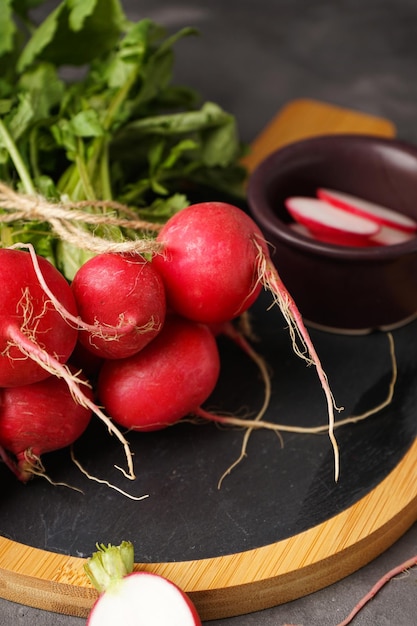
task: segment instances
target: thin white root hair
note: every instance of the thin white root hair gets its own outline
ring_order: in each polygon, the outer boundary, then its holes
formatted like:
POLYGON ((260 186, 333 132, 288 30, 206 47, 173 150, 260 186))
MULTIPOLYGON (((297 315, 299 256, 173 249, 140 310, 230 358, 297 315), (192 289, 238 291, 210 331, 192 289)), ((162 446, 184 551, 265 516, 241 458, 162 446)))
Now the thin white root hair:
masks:
MULTIPOLYGON (((320 434, 328 432, 328 425, 323 425, 308 427, 295 426, 284 424, 271 423, 257 418, 253 419, 240 418, 232 416, 218 415, 209 412, 200 407, 194 414, 206 420, 212 421, 224 426, 233 426, 246 429, 243 443, 240 455, 223 474, 218 483, 218 488, 220 488, 223 481, 236 467, 245 457, 248 440, 253 430, 258 430, 263 428, 275 432, 280 439, 281 445, 283 445, 282 433, 311 434, 320 434)), ((392 334, 388 332, 387 335, 388 340, 392 371, 391 377, 386 398, 382 402, 361 414, 355 415, 335 421, 334 426, 335 429, 351 424, 356 424, 378 413, 388 406, 392 401, 394 395, 396 382, 398 375, 398 369, 396 360, 394 340, 392 334)))
POLYGON ((337 442, 334 433, 335 416, 333 411, 341 409, 336 406, 334 398, 330 388, 327 376, 323 369, 320 360, 308 333, 296 304, 288 292, 271 261, 265 254, 258 241, 254 240, 254 244, 258 250, 258 272, 259 280, 268 291, 272 293, 288 324, 294 352, 310 364, 314 364, 326 398, 328 417, 328 435, 333 448, 334 460, 334 472, 335 482, 338 481, 340 470, 340 456, 337 442), (303 350, 299 348, 296 339, 297 335, 301 339, 303 350))
MULTIPOLYGON (((78 316, 72 315, 62 304, 50 289, 42 273, 36 252, 32 244, 28 243, 17 243, 10 246, 10 249, 27 249, 30 254, 35 273, 41 287, 55 309, 68 324, 79 330, 83 330, 89 332, 94 337, 104 338, 110 341, 117 340, 122 336, 132 330, 132 324, 123 324, 122 318, 117 326, 113 326, 99 323, 89 324, 85 322, 78 316)), ((154 329, 155 322, 153 321, 141 327, 137 328, 138 332, 147 332, 154 329)))
MULTIPOLYGON (((242 333, 237 330, 232 324, 228 324, 225 328, 225 334, 241 348, 257 366, 264 384, 264 398, 263 403, 258 413, 254 419, 257 422, 261 421, 269 406, 271 397, 271 381, 267 366, 265 361, 253 348, 242 333)), ((245 431, 242 443, 241 451, 238 458, 233 462, 220 478, 218 484, 218 489, 220 489, 223 481, 240 463, 246 456, 246 451, 250 436, 254 429, 250 427, 245 431)), ((244 327, 246 332, 251 335, 251 330, 248 318, 244 320, 244 327)))
MULTIPOLYGON (((89 473, 81 464, 76 458, 72 446, 71 448, 71 458, 74 463, 81 472, 84 475, 90 480, 105 485, 110 488, 118 492, 124 496, 132 500, 136 501, 140 501, 145 499, 149 497, 149 493, 141 496, 135 496, 123 490, 117 486, 104 479, 101 479, 89 473)), ((125 474, 124 470, 121 471, 125 474)))
POLYGON ((107 426, 109 433, 115 435, 123 445, 128 466, 128 472, 127 476, 132 480, 136 478, 134 472, 132 454, 127 440, 109 417, 88 397, 84 394, 79 385, 79 381, 70 371, 66 365, 61 363, 47 352, 25 336, 19 329, 12 326, 9 330, 10 339, 13 345, 17 346, 22 353, 33 360, 52 375, 63 379, 66 383, 74 400, 84 407, 89 409, 107 426))

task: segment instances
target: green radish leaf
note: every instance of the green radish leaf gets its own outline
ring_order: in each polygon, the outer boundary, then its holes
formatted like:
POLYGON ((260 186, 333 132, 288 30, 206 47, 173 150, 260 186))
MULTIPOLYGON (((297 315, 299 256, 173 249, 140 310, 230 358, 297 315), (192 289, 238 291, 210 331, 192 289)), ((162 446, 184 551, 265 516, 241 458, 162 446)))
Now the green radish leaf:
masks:
POLYGON ((104 131, 101 125, 97 112, 92 109, 87 109, 89 110, 82 111, 77 114, 71 119, 70 124, 74 134, 79 137, 99 137, 103 135, 104 131))
POLYGON ((69 281, 72 281, 79 268, 87 261, 94 256, 94 253, 88 251, 62 240, 58 240, 55 250, 56 263, 57 267, 69 281))
POLYGON ((49 229, 48 225, 33 221, 34 222, 17 222, 14 226, 14 231, 12 231, 12 237, 14 242, 25 243, 31 243, 38 254, 48 259, 53 264, 55 264, 54 239, 49 229))
POLYGON ((235 121, 232 116, 228 116, 225 122, 220 125, 205 131, 203 135, 204 141, 202 152, 202 157, 204 164, 208 167, 212 167, 219 166, 224 167, 236 161, 238 155, 237 146, 238 148, 237 131, 235 121))
POLYGON ((134 71, 137 75, 141 72, 144 59, 149 47, 149 41, 151 34, 156 27, 150 19, 143 19, 130 27, 127 33, 120 43, 116 53, 110 61, 106 60, 103 69, 107 77, 108 86, 111 88, 121 88, 130 78, 134 71))
POLYGON ((189 133, 206 129, 221 125, 230 120, 230 115, 226 113, 217 105, 211 102, 206 102, 200 110, 183 112, 163 115, 148 116, 130 123, 125 129, 129 132, 139 132, 143 134, 153 133, 163 135, 169 135, 189 133))
POLYGON ((0 101, 0 116, 3 116, 10 112, 12 108, 13 104, 13 100, 11 99, 3 99, 1 100, 0 101))
POLYGON ((0 56, 12 51, 14 46, 14 38, 17 32, 16 27, 12 18, 12 0, 3 0, 2 2, 3 6, 0 12, 0 56))
POLYGON ((194 151, 198 150, 198 144, 196 141, 189 139, 184 139, 172 147, 166 159, 163 161, 162 166, 165 169, 171 169, 179 160, 184 154, 194 151))
POLYGON ((57 66, 66 65, 80 65, 91 62, 93 59, 109 52, 118 40, 126 23, 126 19, 121 6, 118 0, 63 0, 59 6, 47 16, 43 23, 37 28, 23 50, 18 63, 18 71, 23 70, 37 60, 41 59, 49 61, 57 66))
POLYGON ((72 161, 76 153, 77 149, 77 142, 75 134, 71 124, 68 120, 64 119, 60 119, 56 124, 51 125, 51 132, 58 146, 65 148, 69 154, 72 161))
POLYGON ((19 95, 18 103, 13 112, 8 117, 8 126, 9 132, 15 143, 28 128, 34 119, 34 112, 31 99, 29 95, 23 93, 19 95))
POLYGON ((42 63, 22 74, 19 83, 19 88, 30 95, 31 102, 36 120, 46 119, 50 116, 51 110, 61 102, 65 92, 65 85, 58 75, 55 67, 48 63, 42 63))
POLYGON ((141 218, 147 220, 151 220, 159 222, 164 222, 177 212, 189 205, 189 202, 186 196, 182 194, 176 193, 167 198, 158 198, 148 207, 139 209, 138 212, 141 218))

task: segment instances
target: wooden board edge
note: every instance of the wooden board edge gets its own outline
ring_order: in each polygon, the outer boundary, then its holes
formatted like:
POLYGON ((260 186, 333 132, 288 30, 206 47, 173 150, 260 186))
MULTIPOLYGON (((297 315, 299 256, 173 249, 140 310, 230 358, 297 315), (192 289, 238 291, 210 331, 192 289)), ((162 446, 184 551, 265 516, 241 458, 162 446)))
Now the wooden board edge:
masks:
MULTIPOLYGON (((273 544, 236 554, 192 561, 165 563, 136 563, 136 569, 145 569, 165 576, 180 586, 194 601, 202 620, 220 619, 265 609, 299 598, 340 580, 368 563, 382 553, 404 534, 417 519, 417 439, 408 452, 385 480, 355 504, 332 518, 300 534, 273 544)), ((85 559, 52 553, 0 538, 0 596, 6 599, 49 611, 81 617, 86 617, 97 596, 83 572, 85 559)))
MULTIPOLYGON (((194 600, 202 620, 219 619, 256 611, 287 602, 323 588, 347 576, 377 557, 403 535, 417 518, 417 441, 386 479, 356 504, 329 520, 296 536, 273 544, 234 555, 220 556, 209 559, 172 563, 136 564, 136 569, 144 569, 161 574, 177 583, 194 600), (353 533, 343 531, 353 528, 353 533)), ((0 597, 43 610, 79 617, 87 616, 97 596, 82 570, 86 559, 53 553, 0 537, 0 597)), ((293 141, 320 134, 339 133, 363 133, 391 137, 396 135, 395 126, 388 120, 310 99, 298 99, 285 105, 252 144, 251 153, 243 161, 250 172, 273 150, 293 141)))

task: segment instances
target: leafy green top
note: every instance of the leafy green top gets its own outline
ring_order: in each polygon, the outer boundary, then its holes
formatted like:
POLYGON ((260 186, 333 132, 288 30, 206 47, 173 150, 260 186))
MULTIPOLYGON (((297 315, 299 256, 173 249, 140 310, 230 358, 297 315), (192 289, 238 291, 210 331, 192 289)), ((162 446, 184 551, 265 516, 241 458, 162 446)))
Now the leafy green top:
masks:
MULTIPOLYGON (((181 39, 198 33, 194 28, 186 27, 173 34, 146 18, 134 23, 128 19, 119 0, 64 0, 38 25, 33 17, 43 0, 4 0, 5 8, 0 15, 0 180, 27 194, 40 194, 50 200, 115 200, 135 207, 138 217, 152 221, 163 222, 188 203, 190 194, 202 187, 216 189, 231 195, 242 196, 245 171, 239 161, 243 152, 234 117, 212 102, 201 103, 197 93, 191 88, 172 84, 174 45, 181 39)), ((1 225, 1 242, 5 246, 16 240, 30 241, 64 271, 67 260, 73 269, 84 260, 84 254, 50 236, 48 224, 1 225)), ((117 229, 111 236, 122 236, 117 229)))
POLYGON ((134 565, 134 548, 132 542, 124 541, 118 546, 101 544, 97 545, 97 551, 84 563, 84 570, 87 576, 93 585, 99 592, 103 592, 132 572, 134 565))

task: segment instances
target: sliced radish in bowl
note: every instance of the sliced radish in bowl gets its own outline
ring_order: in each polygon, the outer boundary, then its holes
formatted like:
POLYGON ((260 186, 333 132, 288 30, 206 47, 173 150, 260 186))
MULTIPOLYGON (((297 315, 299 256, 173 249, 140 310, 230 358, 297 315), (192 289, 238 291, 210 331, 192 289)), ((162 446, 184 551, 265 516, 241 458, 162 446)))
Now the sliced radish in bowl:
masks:
POLYGON ((349 213, 374 220, 377 224, 388 226, 406 232, 415 232, 417 229, 417 222, 408 216, 383 206, 346 193, 320 187, 317 191, 318 198, 327 202, 338 208, 342 209, 349 213))
POLYGON ((363 246, 372 245, 370 238, 376 235, 380 229, 380 225, 374 221, 338 208, 323 200, 309 197, 294 196, 286 199, 285 204, 288 211, 295 221, 304 226, 313 234, 316 239, 330 243, 349 246, 363 246))
POLYGON ((407 242, 416 237, 416 233, 412 232, 408 232, 386 226, 382 226, 380 230, 376 235, 371 238, 377 245, 395 245, 407 242))

